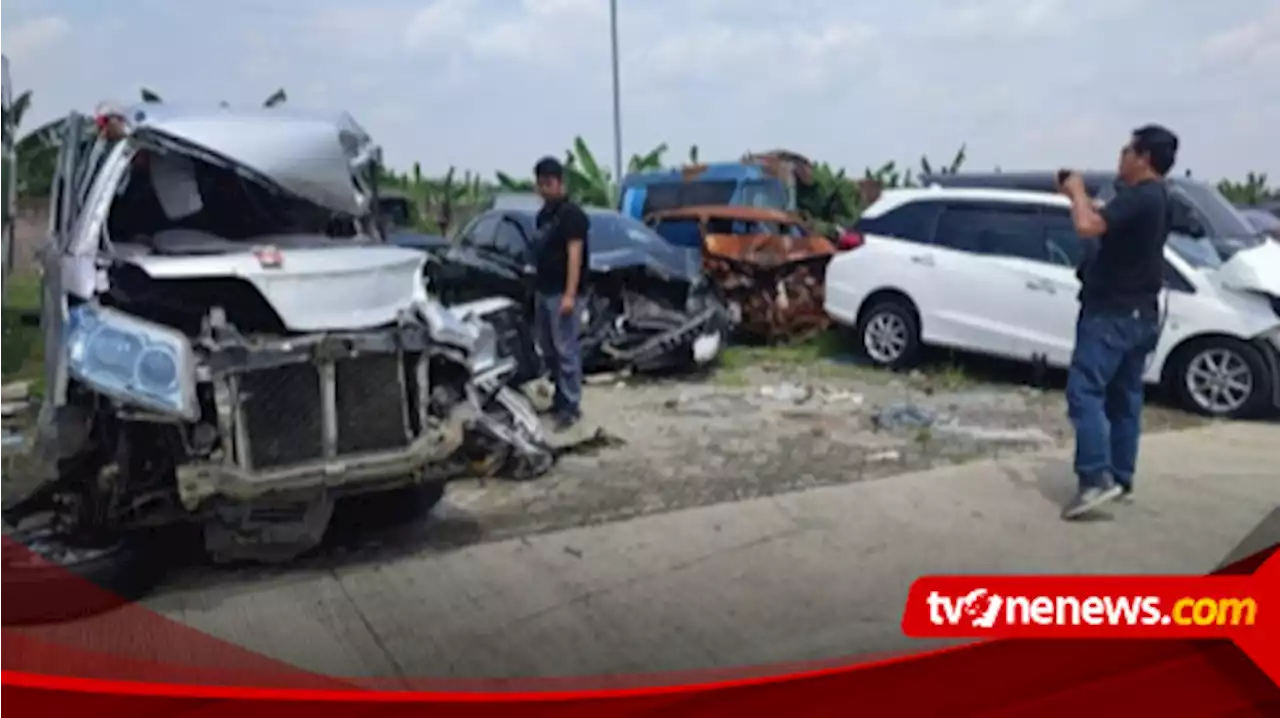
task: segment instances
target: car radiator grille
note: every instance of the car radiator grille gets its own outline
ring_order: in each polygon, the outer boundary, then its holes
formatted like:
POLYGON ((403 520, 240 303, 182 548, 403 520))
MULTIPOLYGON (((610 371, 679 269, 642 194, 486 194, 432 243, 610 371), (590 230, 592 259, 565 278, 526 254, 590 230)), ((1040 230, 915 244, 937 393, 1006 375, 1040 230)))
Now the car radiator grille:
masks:
POLYGON ((326 457, 325 413, 330 411, 337 438, 332 452, 337 457, 392 450, 407 446, 418 421, 410 421, 410 412, 417 412, 416 394, 405 387, 417 385, 407 380, 400 355, 367 355, 336 361, 330 374, 315 364, 298 364, 246 373, 239 376, 240 409, 242 456, 251 469, 264 470, 321 460, 326 457), (332 407, 326 407, 325 376, 333 380, 332 407))
POLYGON ((404 380, 399 359, 397 355, 375 355, 346 360, 338 363, 335 368, 337 419, 337 449, 339 455, 389 450, 404 447, 408 442, 408 420, 404 380))
POLYGON ((244 433, 248 440, 248 458, 253 468, 264 469, 319 459, 324 455, 323 407, 319 370, 312 364, 297 364, 248 373, 241 376, 239 388, 244 433))

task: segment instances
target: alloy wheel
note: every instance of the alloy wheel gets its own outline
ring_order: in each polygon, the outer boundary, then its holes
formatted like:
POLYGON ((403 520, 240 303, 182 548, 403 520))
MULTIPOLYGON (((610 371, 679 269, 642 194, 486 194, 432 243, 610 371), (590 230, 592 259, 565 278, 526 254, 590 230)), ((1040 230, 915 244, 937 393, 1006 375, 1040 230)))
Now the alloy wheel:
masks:
POLYGON ((1188 393, 1200 408, 1215 415, 1225 415, 1238 411, 1248 402, 1253 393, 1255 380, 1252 368, 1245 358, 1231 349, 1217 347, 1204 350, 1191 359, 1188 364, 1184 379, 1188 393))
POLYGON ((891 312, 881 312, 873 316, 867 323, 864 331, 863 342, 868 355, 875 361, 882 364, 891 364, 902 357, 909 344, 909 329, 903 318, 891 312))

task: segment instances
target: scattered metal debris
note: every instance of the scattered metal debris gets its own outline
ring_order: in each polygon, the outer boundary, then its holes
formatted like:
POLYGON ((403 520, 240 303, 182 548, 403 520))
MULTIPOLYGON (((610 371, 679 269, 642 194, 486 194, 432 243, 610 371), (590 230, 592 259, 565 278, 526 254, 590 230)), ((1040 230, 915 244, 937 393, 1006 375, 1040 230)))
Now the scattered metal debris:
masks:
POLYGON ((939 422, 939 415, 934 411, 911 403, 900 403, 881 408, 871 418, 873 426, 876 430, 887 430, 931 428, 939 422))

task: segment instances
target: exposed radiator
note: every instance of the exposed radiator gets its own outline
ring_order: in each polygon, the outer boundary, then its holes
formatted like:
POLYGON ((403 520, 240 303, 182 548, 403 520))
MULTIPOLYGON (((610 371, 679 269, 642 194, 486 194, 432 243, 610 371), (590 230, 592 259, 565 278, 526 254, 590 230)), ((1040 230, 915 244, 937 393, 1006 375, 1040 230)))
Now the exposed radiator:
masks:
POLYGON ((409 440, 408 418, 403 373, 398 355, 370 355, 342 361, 335 366, 338 439, 337 450, 339 455, 389 450, 406 446, 409 440))
POLYGON ((326 457, 325 414, 332 411, 330 425, 337 429, 332 454, 337 457, 391 450, 406 447, 418 422, 410 422, 410 412, 417 412, 417 402, 406 384, 404 365, 398 354, 371 354, 338 361, 329 373, 323 366, 307 363, 239 374, 240 415, 243 429, 239 434, 248 468, 262 470, 321 460, 326 457), (332 406, 326 406, 325 377, 333 380, 332 406))
POLYGON ((266 469, 320 459, 324 454, 324 435, 320 375, 317 367, 310 364, 297 364, 248 373, 240 376, 239 392, 244 433, 247 438, 249 462, 253 468, 266 469))

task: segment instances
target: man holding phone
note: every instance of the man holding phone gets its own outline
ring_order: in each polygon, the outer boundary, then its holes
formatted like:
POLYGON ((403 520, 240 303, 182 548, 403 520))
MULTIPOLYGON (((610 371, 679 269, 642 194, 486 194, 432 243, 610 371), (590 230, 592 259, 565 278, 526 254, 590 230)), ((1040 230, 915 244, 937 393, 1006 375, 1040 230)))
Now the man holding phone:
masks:
POLYGON ((1159 295, 1163 288, 1163 249, 1170 227, 1170 203, 1164 179, 1176 161, 1179 139, 1169 130, 1153 124, 1135 130, 1120 154, 1117 195, 1100 210, 1095 207, 1079 174, 1064 170, 1058 175, 1059 190, 1071 200, 1073 224, 1078 235, 1098 245, 1078 271, 1082 284, 1075 345, 1067 385, 1068 410, 1076 432, 1075 470, 1079 481, 1079 493, 1063 512, 1063 519, 1078 519, 1111 500, 1132 495, 1141 428, 1146 360, 1158 342, 1160 332, 1159 295))
POLYGON ((582 361, 579 346, 579 321, 576 303, 588 263, 588 218, 581 208, 568 198, 565 189, 563 164, 552 157, 546 157, 537 162, 534 172, 537 190, 544 203, 536 218, 538 233, 536 244, 535 328, 540 349, 555 385, 553 409, 557 431, 564 431, 575 425, 581 418, 580 406, 582 379, 582 361))

